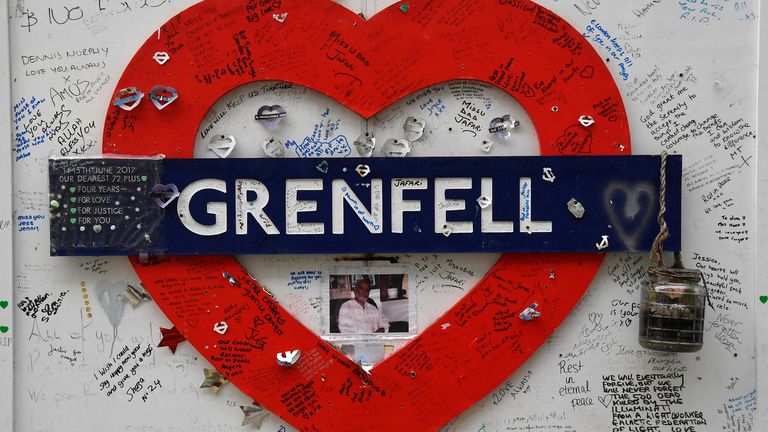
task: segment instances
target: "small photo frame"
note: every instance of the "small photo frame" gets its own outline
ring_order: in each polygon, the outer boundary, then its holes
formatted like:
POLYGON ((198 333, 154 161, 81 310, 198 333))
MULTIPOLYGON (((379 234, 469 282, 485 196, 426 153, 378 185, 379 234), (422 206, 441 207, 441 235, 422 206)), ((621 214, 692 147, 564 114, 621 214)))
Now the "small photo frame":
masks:
POLYGON ((382 268, 361 267, 353 268, 333 269, 327 272, 322 294, 323 300, 323 335, 332 338, 350 338, 358 339, 362 336, 407 337, 417 333, 417 324, 415 294, 410 287, 414 277, 405 268, 382 268))

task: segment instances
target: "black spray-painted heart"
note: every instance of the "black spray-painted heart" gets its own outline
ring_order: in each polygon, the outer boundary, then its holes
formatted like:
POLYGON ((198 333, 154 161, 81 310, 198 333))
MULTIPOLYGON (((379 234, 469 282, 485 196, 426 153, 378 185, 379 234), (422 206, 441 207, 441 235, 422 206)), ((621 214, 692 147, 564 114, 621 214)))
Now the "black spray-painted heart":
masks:
POLYGON ((603 196, 603 202, 609 216, 612 225, 615 229, 621 241, 630 249, 635 249, 642 234, 655 225, 651 223, 654 219, 652 214, 655 207, 656 191, 650 182, 641 182, 633 185, 618 181, 610 184, 605 190, 603 196))

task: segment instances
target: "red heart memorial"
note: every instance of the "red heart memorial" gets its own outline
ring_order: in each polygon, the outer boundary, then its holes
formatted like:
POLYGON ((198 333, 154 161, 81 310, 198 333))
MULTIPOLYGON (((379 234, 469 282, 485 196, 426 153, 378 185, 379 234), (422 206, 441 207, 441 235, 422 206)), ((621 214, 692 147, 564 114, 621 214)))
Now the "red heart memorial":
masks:
MULTIPOLYGON (((528 0, 472 1, 457 0, 409 1, 406 8, 398 3, 367 20, 331 1, 287 0, 276 2, 205 0, 174 16, 144 43, 128 65, 117 86, 150 89, 159 82, 174 86, 181 98, 160 112, 146 103, 129 112, 115 106, 109 107, 104 130, 103 153, 192 157, 198 124, 217 99, 241 85, 260 80, 280 80, 309 87, 331 97, 366 119, 410 93, 435 84, 458 79, 478 80, 497 86, 519 101, 535 125, 542 155, 618 155, 630 153, 630 137, 621 96, 602 59, 574 28, 550 11, 528 0), (573 130, 584 114, 596 118, 588 133, 573 130), (167 52, 174 60, 161 66, 152 58, 155 52, 167 52), (603 113, 595 107, 614 105, 614 111, 603 113)), ((541 254, 505 254, 461 300, 411 342, 366 373, 291 316, 230 256, 153 257, 131 260, 143 284, 174 325, 214 367, 254 400, 302 431, 435 431, 496 388, 533 354, 567 316, 589 286, 604 257, 597 253, 545 253, 541 254), (301 357, 292 368, 277 365, 276 354, 300 349, 301 357), (533 302, 538 302, 541 317, 527 322, 516 317, 533 302), (229 325, 222 335, 213 328, 222 321, 229 325), (551 270, 560 276, 550 280, 551 270)))

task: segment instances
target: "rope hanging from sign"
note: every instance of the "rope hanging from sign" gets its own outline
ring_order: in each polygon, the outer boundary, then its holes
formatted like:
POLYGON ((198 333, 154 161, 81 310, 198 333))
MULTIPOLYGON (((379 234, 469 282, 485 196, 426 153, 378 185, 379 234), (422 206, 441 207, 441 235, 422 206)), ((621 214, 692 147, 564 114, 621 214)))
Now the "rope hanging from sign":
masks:
POLYGON ((662 256, 663 250, 663 243, 669 236, 669 230, 665 219, 666 207, 666 171, 667 157, 668 155, 666 151, 662 151, 661 155, 660 174, 659 207, 659 212, 657 218, 660 230, 653 242, 650 259, 655 262, 661 267, 666 267, 662 256))

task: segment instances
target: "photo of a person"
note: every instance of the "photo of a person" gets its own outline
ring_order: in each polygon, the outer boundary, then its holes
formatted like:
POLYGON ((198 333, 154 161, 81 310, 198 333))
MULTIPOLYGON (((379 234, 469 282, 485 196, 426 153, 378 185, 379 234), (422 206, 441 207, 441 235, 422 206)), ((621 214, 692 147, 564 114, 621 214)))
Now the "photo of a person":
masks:
POLYGON ((382 333, 407 333, 416 331, 415 303, 409 295, 408 274, 399 269, 378 272, 369 268, 362 269, 357 268, 330 273, 325 283, 324 300, 325 313, 324 333, 338 335, 370 335, 382 333))
POLYGON ((369 298, 370 288, 370 284, 368 280, 364 279, 360 279, 355 282, 353 289, 354 298, 349 300, 342 304, 339 310, 338 321, 338 327, 341 333, 351 333, 355 334, 368 333, 383 333, 385 330, 385 324, 381 312, 373 301, 369 298))

